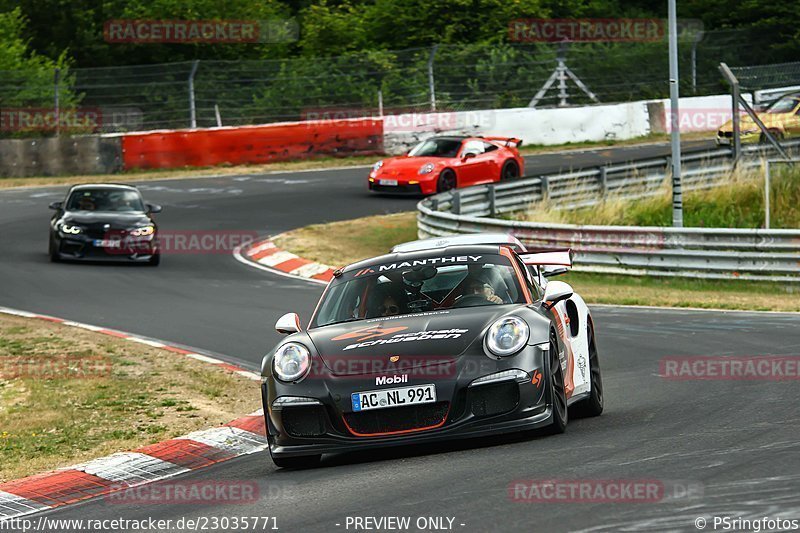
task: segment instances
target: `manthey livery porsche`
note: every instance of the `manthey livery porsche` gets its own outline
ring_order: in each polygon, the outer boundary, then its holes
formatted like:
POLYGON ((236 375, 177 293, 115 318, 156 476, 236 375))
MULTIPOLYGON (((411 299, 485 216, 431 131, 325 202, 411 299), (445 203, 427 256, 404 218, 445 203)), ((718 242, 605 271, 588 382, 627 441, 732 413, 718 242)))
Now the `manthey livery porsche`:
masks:
POLYGON ((564 271, 572 264, 569 250, 529 254, 517 239, 505 235, 483 234, 417 241, 395 247, 390 254, 359 262, 337 271, 324 292, 305 331, 297 315, 290 312, 279 319, 275 329, 289 336, 262 360, 262 395, 270 453, 277 467, 301 468, 315 465, 324 454, 442 440, 476 437, 541 428, 557 434, 565 430, 569 414, 594 417, 603 411, 602 383, 592 318, 584 302, 567 283, 546 279, 564 271))
POLYGON ((456 188, 519 178, 524 174, 524 161, 518 150, 522 143, 522 139, 502 137, 474 137, 441 136, 430 138, 420 143, 404 155, 381 160, 374 164, 368 178, 369 191, 396 194, 429 195, 456 188))
POLYGON ((145 203, 138 189, 129 185, 107 184, 86 184, 70 187, 64 201, 52 202, 49 207, 55 211, 50 223, 49 254, 51 261, 74 260, 139 262, 155 266, 161 261, 157 238, 159 229, 151 215, 161 211, 161 206, 145 203))

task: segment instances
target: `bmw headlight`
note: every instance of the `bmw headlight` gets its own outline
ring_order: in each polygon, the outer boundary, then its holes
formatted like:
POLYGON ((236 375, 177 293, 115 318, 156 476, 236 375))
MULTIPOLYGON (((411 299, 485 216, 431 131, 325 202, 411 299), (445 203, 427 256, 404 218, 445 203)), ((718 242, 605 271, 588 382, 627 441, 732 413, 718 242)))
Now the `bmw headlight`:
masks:
POLYGON ((527 323, 519 317, 503 317, 493 323, 486 335, 485 344, 490 353, 500 357, 512 355, 520 351, 529 339, 530 329, 527 323))
POLYGON ((381 160, 380 160, 373 165, 372 170, 375 171, 379 170, 383 165, 385 163, 381 160))
POLYGON ((62 224, 60 228, 60 231, 66 234, 77 234, 81 233, 82 229, 80 226, 67 224, 62 224))
POLYGON ((311 364, 310 354, 307 348, 301 344, 294 342, 289 342, 279 347, 273 358, 273 369, 276 377, 282 381, 289 382, 295 382, 301 380, 309 372, 311 364))
POLYGON ((137 228, 130 231, 130 235, 135 237, 148 236, 153 234, 155 230, 155 227, 151 225, 137 228))
POLYGON ((434 165, 433 163, 429 163, 424 165, 419 169, 418 174, 423 175, 430 173, 434 170, 434 165))

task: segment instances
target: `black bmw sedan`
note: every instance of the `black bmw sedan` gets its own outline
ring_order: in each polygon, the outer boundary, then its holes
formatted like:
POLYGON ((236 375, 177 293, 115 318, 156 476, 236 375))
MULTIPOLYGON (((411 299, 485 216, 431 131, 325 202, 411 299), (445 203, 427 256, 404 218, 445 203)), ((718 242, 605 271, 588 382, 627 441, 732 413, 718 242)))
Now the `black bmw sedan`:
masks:
POLYGON ((74 260, 139 262, 155 266, 159 264, 158 228, 151 215, 161 211, 161 206, 145 203, 138 189, 132 186, 116 184, 84 184, 71 187, 67 193, 65 200, 51 203, 49 207, 55 211, 50 223, 49 254, 51 261, 74 260))

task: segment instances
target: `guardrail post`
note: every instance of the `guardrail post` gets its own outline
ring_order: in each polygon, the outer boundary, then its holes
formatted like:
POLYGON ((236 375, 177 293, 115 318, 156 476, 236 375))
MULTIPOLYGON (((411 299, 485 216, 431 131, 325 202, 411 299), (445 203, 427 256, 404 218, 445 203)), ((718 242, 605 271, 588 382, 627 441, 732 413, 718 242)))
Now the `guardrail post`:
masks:
POLYGON ((607 169, 604 165, 599 168, 598 184, 599 182, 600 196, 601 198, 605 198, 607 194, 607 169))
POLYGON ((461 213, 461 193, 458 191, 452 191, 451 212, 452 213, 457 215, 461 213))
POLYGON ((489 213, 490 217, 494 218, 497 214, 496 209, 496 191, 494 185, 487 185, 488 192, 489 208, 489 213))
POLYGON ((431 208, 434 211, 439 211, 439 199, 434 197, 435 198, 431 198, 430 202, 431 208))
POLYGON ((540 176, 541 191, 542 201, 547 201, 549 198, 549 180, 547 176, 540 176))

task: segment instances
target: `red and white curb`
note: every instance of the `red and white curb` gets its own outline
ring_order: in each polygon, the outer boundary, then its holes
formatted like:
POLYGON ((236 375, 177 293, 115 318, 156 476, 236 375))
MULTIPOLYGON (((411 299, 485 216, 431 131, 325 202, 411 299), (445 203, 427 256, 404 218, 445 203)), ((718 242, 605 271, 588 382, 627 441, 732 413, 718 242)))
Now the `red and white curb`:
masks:
POLYGON ((277 247, 271 239, 258 241, 245 247, 234 250, 234 257, 244 264, 277 274, 322 284, 326 284, 332 279, 335 268, 327 265, 305 259, 277 247))
POLYGON ((260 410, 220 427, 193 432, 187 435, 127 452, 117 453, 77 465, 0 484, 0 522, 37 512, 75 503, 118 490, 143 485, 213 465, 237 457, 262 451, 268 446, 265 434, 263 411, 260 410))
POLYGON ((246 378, 256 381, 261 380, 258 374, 209 355, 186 349, 160 341, 129 333, 49 316, 4 307, 0 307, 0 313, 22 317, 38 319, 87 330, 99 333, 165 350, 223 368, 246 378))
MULTIPOLYGON (((126 452, 117 453, 77 465, 0 484, 0 522, 37 512, 74 503, 125 488, 162 480, 237 457, 263 451, 267 446, 263 409, 219 427, 193 432, 187 435, 126 452)), ((260 375, 214 357, 129 333, 0 306, 0 313, 44 320, 108 335, 162 349, 220 367, 253 380, 260 380, 260 375)))

